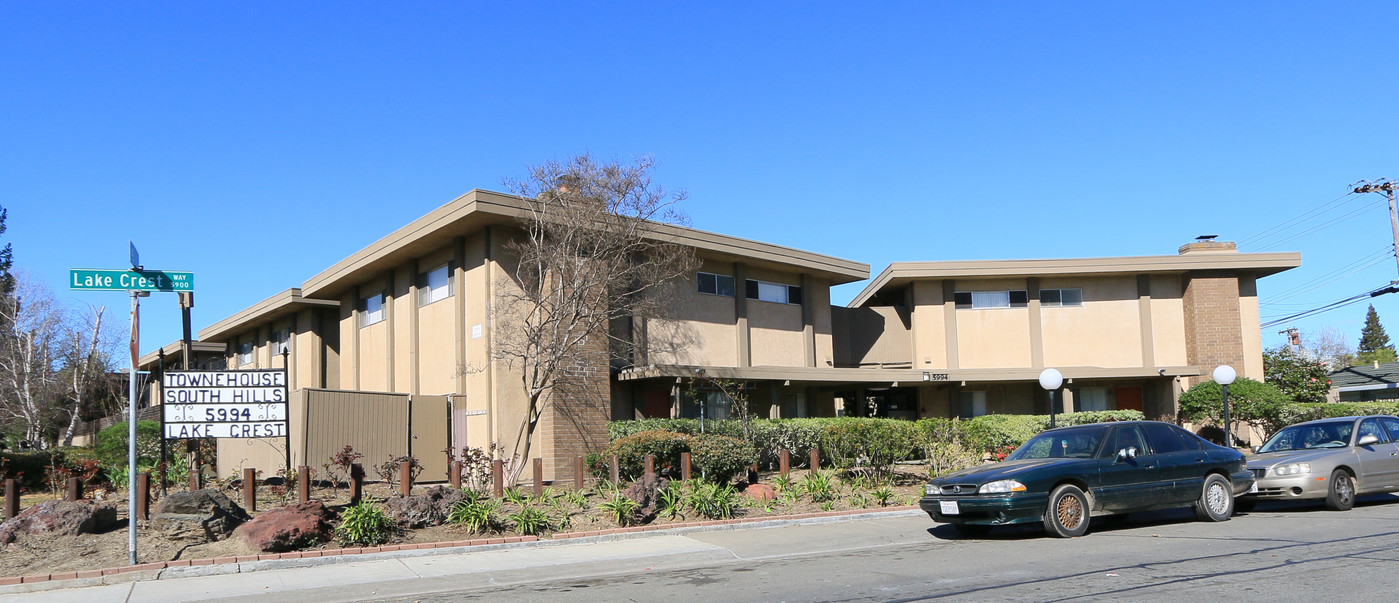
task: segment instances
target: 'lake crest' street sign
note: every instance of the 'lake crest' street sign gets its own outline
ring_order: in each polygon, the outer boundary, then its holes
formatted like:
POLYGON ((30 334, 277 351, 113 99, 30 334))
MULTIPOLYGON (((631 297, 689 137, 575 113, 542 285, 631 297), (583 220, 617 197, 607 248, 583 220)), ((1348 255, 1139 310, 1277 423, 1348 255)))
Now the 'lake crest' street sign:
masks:
POLYGON ((74 290, 156 291, 169 292, 194 292, 193 272, 146 270, 71 269, 70 274, 70 288, 74 290))

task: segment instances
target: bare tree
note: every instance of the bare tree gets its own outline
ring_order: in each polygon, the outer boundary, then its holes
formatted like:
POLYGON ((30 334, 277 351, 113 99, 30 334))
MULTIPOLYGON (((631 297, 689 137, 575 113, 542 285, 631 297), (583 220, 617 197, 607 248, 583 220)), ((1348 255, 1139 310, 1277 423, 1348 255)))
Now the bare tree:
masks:
POLYGON ((52 402, 61 387, 56 369, 60 353, 59 349, 62 327, 62 317, 50 291, 39 282, 20 274, 14 285, 13 294, 0 298, 0 322, 6 326, 0 337, 0 401, 0 416, 9 424, 20 423, 23 427, 24 439, 37 447, 48 447, 43 437, 52 413, 52 402))
POLYGON ((23 273, 16 273, 13 295, 0 297, 0 368, 0 420, 5 421, 7 429, 22 426, 24 439, 41 448, 49 447, 61 421, 68 421, 58 441, 70 445, 82 411, 92 404, 106 374, 109 352, 103 341, 102 309, 88 307, 91 316, 78 317, 58 302, 43 284, 23 273))
POLYGON ((93 404, 92 398, 103 393, 106 388, 101 387, 110 375, 108 363, 110 356, 104 347, 110 344, 105 341, 102 322, 105 308, 88 306, 86 316, 65 321, 63 348, 65 399, 63 410, 68 416, 68 424, 59 440, 63 446, 71 445, 83 410, 93 404))
MULTIPOLYGON (((497 287, 497 325, 492 357, 517 371, 528 404, 513 451, 526 460, 542 416, 555 404, 560 414, 579 401, 567 393, 588 378, 588 371, 606 370, 608 358, 629 361, 645 340, 628 329, 612 330, 614 324, 665 316, 673 308, 671 290, 698 266, 693 249, 677 244, 673 226, 686 222, 675 206, 687 195, 668 192, 651 181, 654 160, 645 157, 631 164, 600 162, 585 154, 560 162, 550 162, 531 168, 527 179, 507 182, 510 189, 524 199, 526 211, 521 221, 522 234, 505 244, 517 261, 508 280, 497 287)), ((522 462, 509 479, 517 480, 522 462)))
POLYGON ((1333 371, 1354 365, 1356 356, 1355 350, 1347 341, 1345 336, 1337 329, 1331 326, 1324 326, 1314 331, 1305 333, 1302 337, 1302 355, 1325 365, 1328 370, 1333 371))

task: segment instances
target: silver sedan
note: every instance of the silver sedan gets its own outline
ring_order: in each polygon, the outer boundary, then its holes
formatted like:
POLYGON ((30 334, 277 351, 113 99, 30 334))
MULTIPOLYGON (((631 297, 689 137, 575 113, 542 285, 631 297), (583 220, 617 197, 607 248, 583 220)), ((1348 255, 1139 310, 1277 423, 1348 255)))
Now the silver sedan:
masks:
POLYGON ((1255 486, 1237 501, 1236 508, 1245 512, 1260 500, 1324 499, 1326 508, 1333 510, 1349 510, 1359 494, 1399 491, 1399 417, 1378 415, 1326 419, 1297 424, 1282 429, 1247 459, 1247 467, 1255 476, 1255 486))

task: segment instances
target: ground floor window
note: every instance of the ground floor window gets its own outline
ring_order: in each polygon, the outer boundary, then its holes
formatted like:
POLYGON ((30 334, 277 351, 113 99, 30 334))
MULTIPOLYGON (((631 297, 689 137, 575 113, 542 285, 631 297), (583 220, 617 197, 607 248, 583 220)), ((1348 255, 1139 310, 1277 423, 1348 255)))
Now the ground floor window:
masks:
POLYGON ((986 405, 986 391, 963 391, 958 393, 959 401, 959 418, 966 419, 987 414, 986 405))
POLYGON ((730 418, 730 411, 732 400, 722 392, 717 390, 692 390, 685 396, 686 402, 682 408, 682 417, 696 419, 700 418, 702 409, 705 420, 722 420, 730 418))
POLYGON ((1077 389, 1075 403, 1075 410, 1080 412, 1099 411, 1103 411, 1112 410, 1109 393, 1109 389, 1104 387, 1091 387, 1077 389))

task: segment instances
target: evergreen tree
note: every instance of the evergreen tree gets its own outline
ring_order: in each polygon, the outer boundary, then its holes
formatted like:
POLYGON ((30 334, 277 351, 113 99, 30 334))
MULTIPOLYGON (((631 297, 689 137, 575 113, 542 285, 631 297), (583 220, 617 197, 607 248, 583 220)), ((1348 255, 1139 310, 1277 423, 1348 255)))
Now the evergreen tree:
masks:
MULTIPOLYGON (((0 296, 8 297, 14 291, 14 277, 10 272, 12 265, 12 252, 10 243, 6 243, 0 251, 0 296)), ((0 205, 0 235, 3 235, 6 230, 5 222, 7 215, 7 210, 0 205)))
POLYGON ((1357 358, 1361 363, 1382 362, 1395 362, 1396 354, 1372 304, 1368 310, 1365 322, 1357 349, 1357 358))

